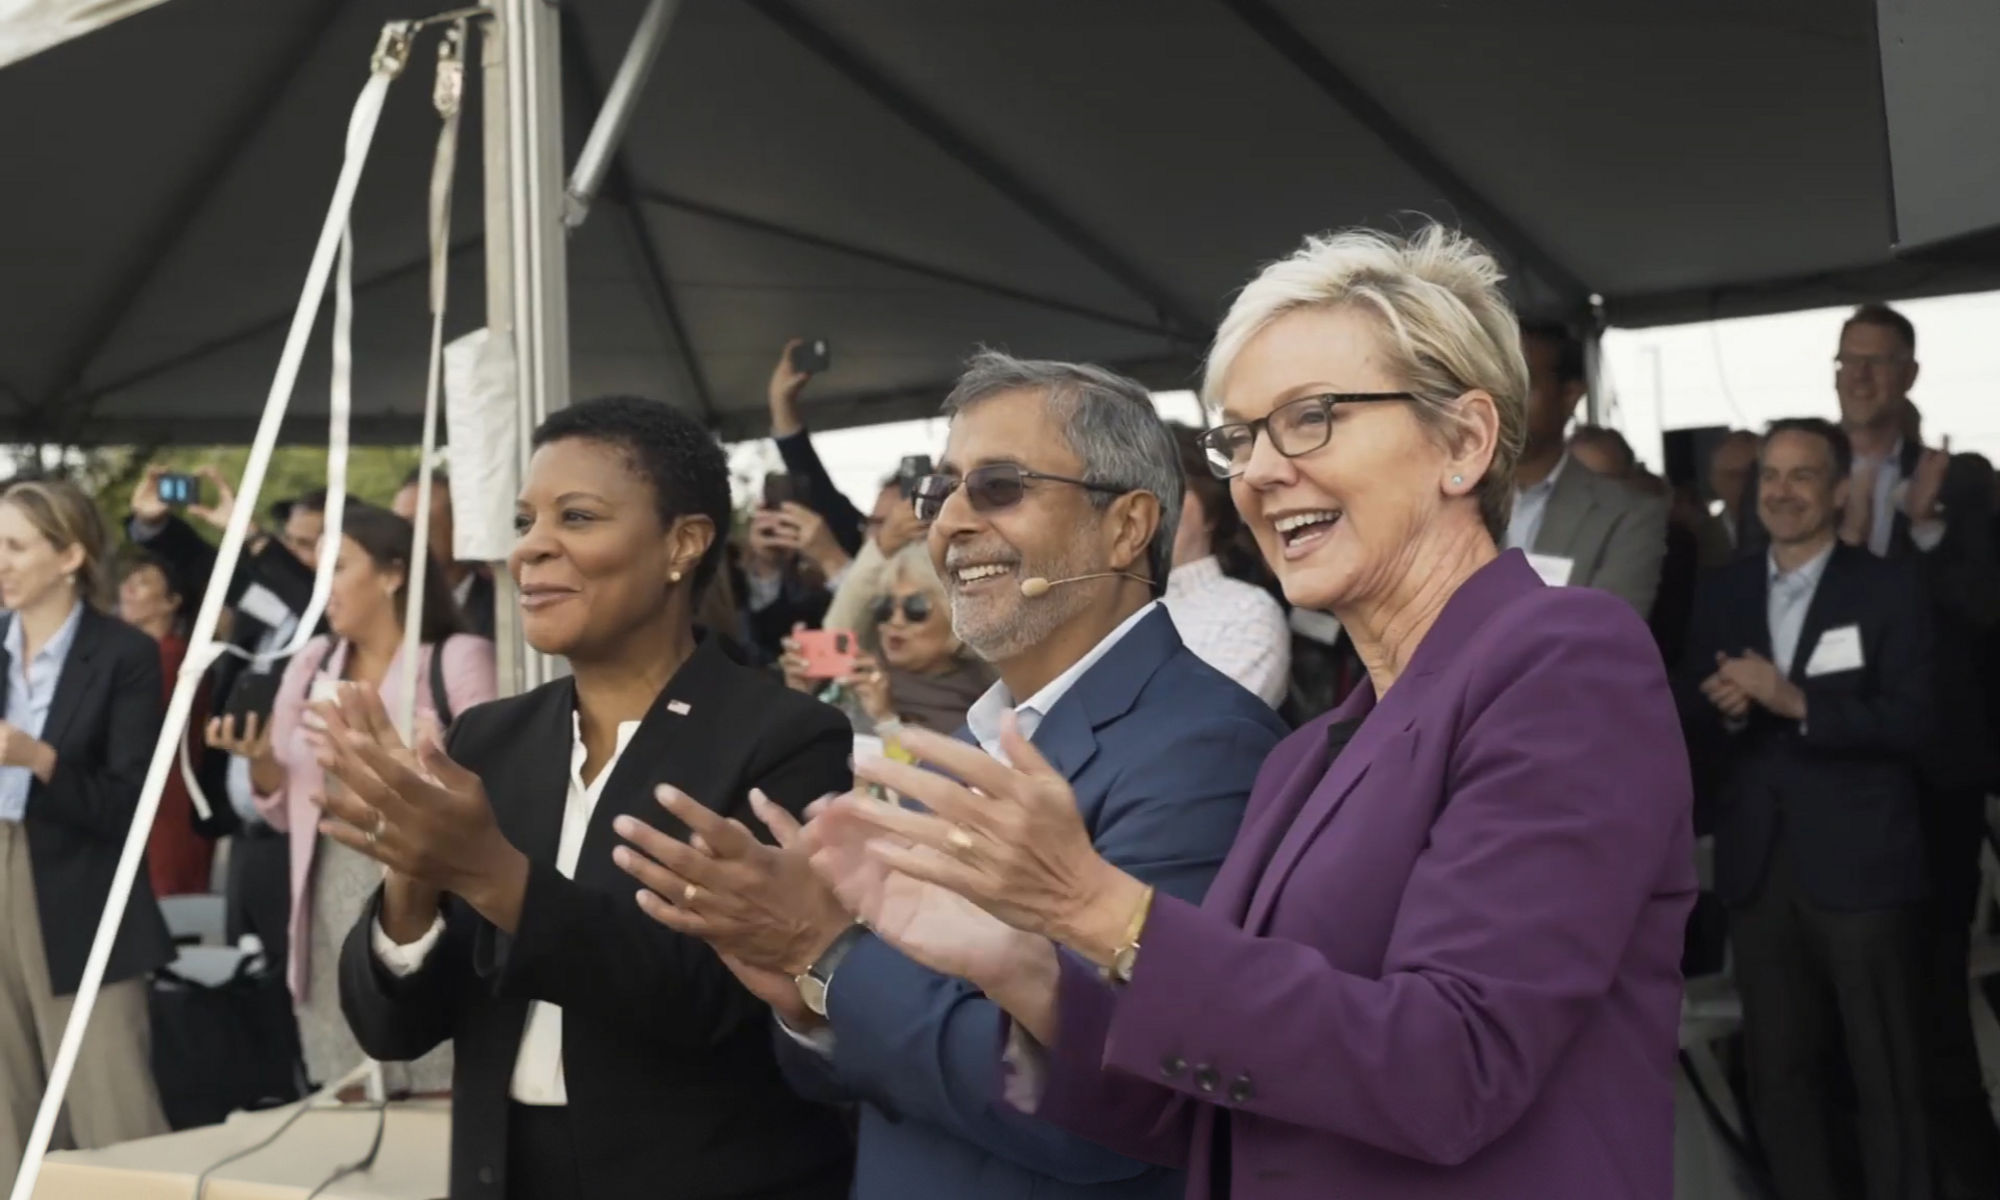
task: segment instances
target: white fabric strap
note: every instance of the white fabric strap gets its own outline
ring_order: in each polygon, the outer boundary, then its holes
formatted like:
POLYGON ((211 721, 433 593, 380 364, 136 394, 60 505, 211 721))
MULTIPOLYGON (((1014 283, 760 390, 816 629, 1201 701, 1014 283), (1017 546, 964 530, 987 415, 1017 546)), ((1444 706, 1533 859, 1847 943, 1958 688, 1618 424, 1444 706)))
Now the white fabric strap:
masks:
MULTIPOLYGON (((178 677, 82 975, 10 1195, 12 1200, 32 1200, 45 1156, 105 974, 112 946, 123 919, 157 811, 202 675, 217 655, 215 635, 229 579, 234 575, 316 318, 344 236, 356 191, 390 85, 408 59, 409 23, 397 22, 386 26, 349 124, 342 166, 251 449, 234 509, 218 549, 217 561, 194 624, 189 653, 178 677)), ((330 509, 329 525, 337 519, 330 509)))

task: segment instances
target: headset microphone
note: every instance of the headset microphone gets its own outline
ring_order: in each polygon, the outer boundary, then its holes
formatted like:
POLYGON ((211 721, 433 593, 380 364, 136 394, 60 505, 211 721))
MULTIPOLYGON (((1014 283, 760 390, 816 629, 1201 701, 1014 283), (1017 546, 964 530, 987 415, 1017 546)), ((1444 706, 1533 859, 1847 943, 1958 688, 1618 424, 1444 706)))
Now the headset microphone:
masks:
POLYGON ((1018 586, 1022 596, 1029 599, 1040 598, 1056 587, 1069 583, 1103 578, 1122 577, 1144 583, 1152 583, 1149 579, 1129 572, 1111 571, 1052 580, 1040 576, 1024 578, 1018 586))

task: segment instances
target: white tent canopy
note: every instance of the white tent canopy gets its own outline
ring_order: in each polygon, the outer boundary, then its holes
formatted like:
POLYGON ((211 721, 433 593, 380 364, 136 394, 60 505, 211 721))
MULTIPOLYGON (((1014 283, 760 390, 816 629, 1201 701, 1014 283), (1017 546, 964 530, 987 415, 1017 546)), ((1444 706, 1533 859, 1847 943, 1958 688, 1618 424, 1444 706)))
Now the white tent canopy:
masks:
MULTIPOLYGON (((1503 253, 1524 307, 1587 320, 1593 294, 1612 324, 1645 324, 2000 285, 1993 252, 1896 257, 1886 127, 1871 0, 1505 0, 1475 5, 1416 0, 685 0, 597 208, 568 246, 574 395, 623 390, 668 398, 736 436, 761 430, 763 380, 779 341, 793 333, 831 339, 836 367, 816 392, 823 425, 862 423, 931 413, 956 365, 976 344, 1119 365, 1157 386, 1184 386, 1232 288, 1307 232, 1347 224, 1407 224, 1423 213, 1463 223, 1503 253)), ((36 114, 0 127, 7 219, 0 223, 0 438, 44 441, 231 441, 248 434, 335 169, 342 121, 383 20, 427 14, 423 0, 174 0, 0 70, 0 111, 36 114)), ((393 95, 358 208, 357 438, 413 441, 424 389, 424 190, 435 126, 421 59, 393 95)), ((564 81, 572 158, 644 8, 643 0, 564 5, 564 81)), ((451 333, 482 324, 481 214, 476 174, 460 186, 451 333)), ((309 363, 293 426, 303 438, 321 430, 325 372, 309 363)))

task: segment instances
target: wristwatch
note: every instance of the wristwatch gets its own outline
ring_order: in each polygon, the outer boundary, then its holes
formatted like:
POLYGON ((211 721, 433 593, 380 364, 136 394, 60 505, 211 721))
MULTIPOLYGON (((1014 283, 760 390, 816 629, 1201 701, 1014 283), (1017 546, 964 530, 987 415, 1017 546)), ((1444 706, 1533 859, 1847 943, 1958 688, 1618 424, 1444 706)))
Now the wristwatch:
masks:
POLYGON ((867 931, 864 925, 856 923, 842 932, 803 973, 794 976, 794 981, 807 1008, 818 1017, 827 1016, 827 990, 835 970, 853 946, 867 931))
POLYGON ((1127 928, 1123 942, 1114 952, 1110 962, 1102 973, 1107 981, 1121 984, 1129 984, 1135 971, 1140 947, 1140 936, 1147 921, 1156 890, 1148 886, 1127 928))

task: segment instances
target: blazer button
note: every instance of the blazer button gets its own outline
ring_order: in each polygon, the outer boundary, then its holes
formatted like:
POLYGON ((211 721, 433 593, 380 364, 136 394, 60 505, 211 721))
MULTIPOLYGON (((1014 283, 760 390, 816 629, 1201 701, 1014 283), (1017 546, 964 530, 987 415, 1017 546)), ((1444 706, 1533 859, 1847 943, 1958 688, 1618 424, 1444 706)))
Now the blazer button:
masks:
POLYGON ((1251 1080, 1247 1074, 1240 1075, 1231 1082, 1227 1095, 1231 1103, 1242 1104, 1250 1100, 1253 1094, 1253 1088, 1251 1080))
POLYGON ((496 1171, 490 1166, 481 1166, 476 1174, 480 1184, 491 1185, 496 1182, 496 1171))
POLYGON ((1184 1058, 1170 1055, 1163 1059, 1160 1066, 1161 1073, 1164 1078, 1172 1078, 1179 1075, 1187 1067, 1184 1058))
POLYGON ((1214 1093, 1219 1081, 1219 1075, 1212 1067, 1206 1064, 1198 1065, 1193 1074, 1193 1081, 1198 1089, 1205 1093, 1214 1093))

